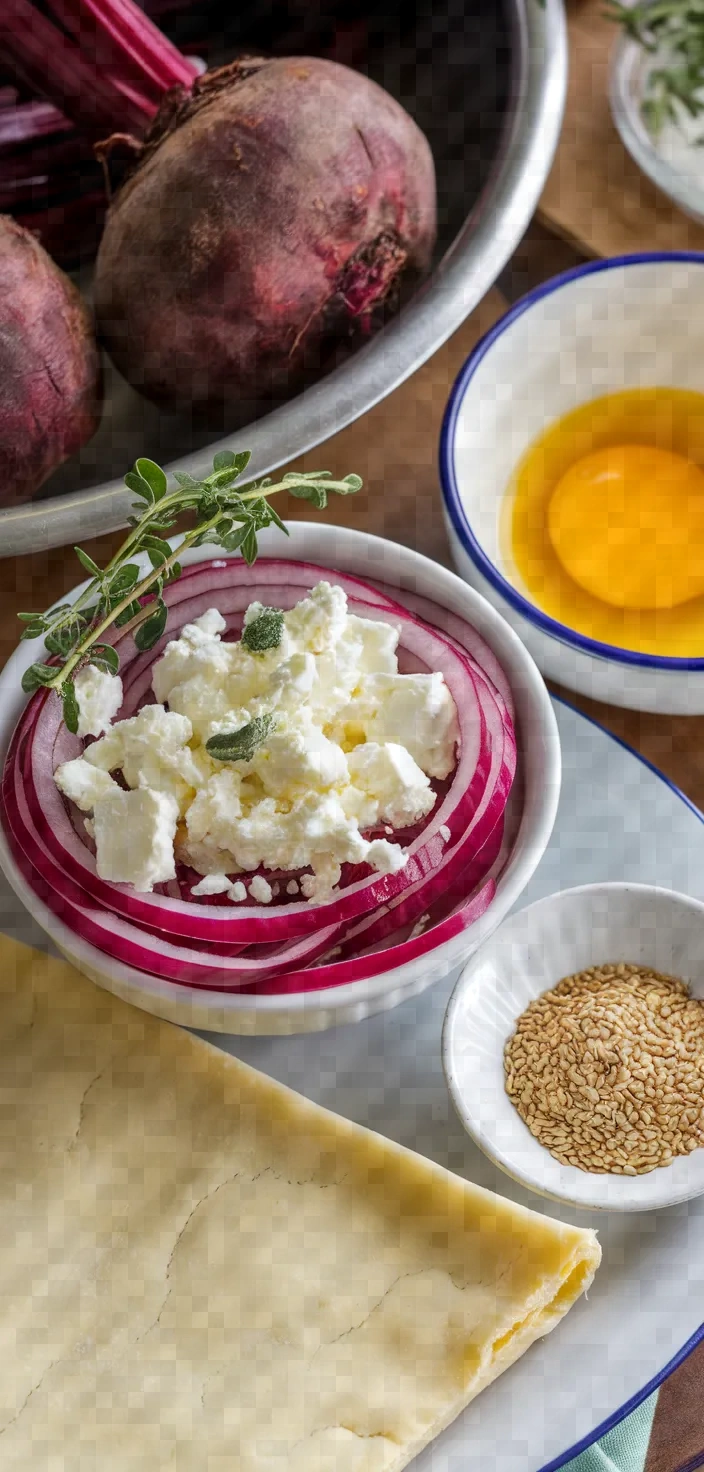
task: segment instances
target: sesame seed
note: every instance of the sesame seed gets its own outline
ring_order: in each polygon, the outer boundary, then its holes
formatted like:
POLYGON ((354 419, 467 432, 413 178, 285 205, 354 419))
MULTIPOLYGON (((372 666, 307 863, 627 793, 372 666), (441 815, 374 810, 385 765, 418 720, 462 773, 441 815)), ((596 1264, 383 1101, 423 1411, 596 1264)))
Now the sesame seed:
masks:
POLYGON ((626 961, 590 968, 566 979, 531 1003, 518 1020, 504 1054, 507 1093, 535 1137, 558 1160, 591 1172, 634 1176, 667 1164, 704 1144, 704 1003, 692 998, 685 982, 626 961))

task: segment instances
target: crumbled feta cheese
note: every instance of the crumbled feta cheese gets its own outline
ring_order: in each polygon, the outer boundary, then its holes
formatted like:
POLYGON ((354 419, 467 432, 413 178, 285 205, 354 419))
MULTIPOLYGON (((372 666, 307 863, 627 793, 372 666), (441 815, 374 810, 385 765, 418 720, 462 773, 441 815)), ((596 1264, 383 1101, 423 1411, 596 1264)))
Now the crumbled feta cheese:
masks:
POLYGON ((242 812, 241 796, 242 780, 240 773, 231 766, 227 766, 214 774, 198 792, 186 813, 186 822, 189 842, 200 843, 209 835, 215 843, 225 850, 229 847, 231 837, 242 812))
POLYGON ((180 832, 176 838, 175 855, 177 861, 193 869, 198 873, 204 876, 226 872, 230 874, 238 872, 239 866, 232 853, 216 844, 209 836, 199 841, 191 841, 180 832))
POLYGON ((163 655, 154 665, 152 684, 157 700, 162 704, 167 701, 172 704, 170 697, 173 689, 204 670, 216 671, 223 677, 229 666, 229 646, 221 644, 220 635, 226 627, 225 621, 216 609, 212 609, 205 612, 199 619, 183 628, 178 639, 168 643, 163 655))
POLYGON ((281 716, 272 732, 254 757, 253 768, 267 794, 289 798, 299 792, 313 788, 317 791, 324 791, 332 786, 346 784, 349 779, 347 760, 341 748, 327 738, 304 709, 296 716, 281 716))
POLYGON ((136 716, 118 723, 101 739, 86 749, 85 758, 87 762, 106 771, 121 770, 129 788, 142 787, 171 794, 176 799, 181 815, 185 812, 202 783, 216 767, 206 753, 193 753, 187 744, 192 736, 191 722, 183 715, 166 710, 161 704, 143 706, 136 716))
POLYGON ((451 836, 451 830, 447 825, 443 824, 439 830, 440 836, 444 842, 448 842, 451 836))
POLYGON ((270 903, 273 898, 273 890, 269 883, 260 875, 255 875, 250 882, 250 895, 257 903, 266 904, 270 903))
POLYGON ((242 903, 247 897, 247 892, 244 883, 237 881, 229 887, 228 896, 234 903, 242 903))
POLYGON ((374 674, 362 681, 359 692, 342 713, 339 721, 361 728, 366 741, 382 743, 391 742, 403 745, 426 775, 442 779, 449 775, 455 764, 455 750, 459 735, 456 707, 441 673, 434 672, 430 674, 374 674))
MULTIPOLYGON (((396 873, 408 860, 399 845, 381 838, 369 843, 363 832, 383 826, 388 836, 425 818, 437 801, 429 778, 447 776, 454 765, 458 727, 455 706, 441 674, 398 674, 399 629, 391 619, 350 616, 343 589, 323 581, 283 616, 280 641, 270 649, 254 652, 240 641, 222 641, 227 622, 211 608, 170 642, 152 670, 156 703, 143 707, 136 716, 109 727, 78 763, 71 791, 85 811, 104 799, 94 784, 103 781, 107 798, 113 797, 110 773, 119 771, 131 793, 166 799, 159 821, 176 806, 175 858, 205 877, 206 887, 195 884, 195 895, 222 893, 241 903, 247 891, 232 874, 261 870, 305 871, 286 885, 286 892, 320 902, 338 885, 343 865, 366 862, 381 873, 396 873), (273 722, 246 760, 218 761, 205 748, 212 735, 238 732, 262 716, 273 722)), ((149 889, 167 867, 163 853, 158 860, 138 857, 130 882, 149 889)), ((147 841, 141 828, 146 810, 135 807, 135 852, 140 855, 147 841)), ((123 854, 103 862, 122 874, 128 862, 123 854)), ((258 617, 264 605, 254 602, 245 613, 245 626, 258 617)))
MULTIPOLYGON (((288 633, 298 643, 315 654, 324 654, 335 648, 336 643, 345 631, 347 620, 347 597, 342 589, 323 580, 285 616, 285 625, 288 633)), ((257 617, 262 607, 257 605, 257 617)))
POLYGON ((228 892, 232 886, 232 880, 225 874, 214 874, 203 877, 191 890, 191 894, 195 897, 206 896, 214 896, 228 892))
POLYGON ((62 763, 54 772, 54 779, 61 792, 83 812, 91 812, 97 800, 118 786, 108 773, 93 766, 81 757, 62 763))
POLYGON ((154 885, 175 878, 174 841, 178 816, 178 805, 170 794, 141 788, 127 792, 116 786, 115 791, 101 797, 95 802, 93 819, 96 848, 97 871, 100 878, 117 883, 128 883, 143 891, 151 891, 154 885))
POLYGON ((101 736, 110 726, 122 703, 123 697, 123 688, 121 678, 101 670, 94 665, 88 664, 79 670, 75 678, 74 685, 79 708, 79 714, 77 734, 82 738, 89 736, 101 736))
MULTIPOLYGON (((436 799, 428 778, 421 770, 406 748, 396 743, 379 744, 370 741, 354 748, 347 757, 353 803, 359 797, 356 813, 360 828, 365 829, 383 821, 391 825, 391 830, 412 825, 424 817, 432 810, 436 799)), ((350 811, 349 800, 345 807, 350 811)))
POLYGON ((407 861, 407 855, 398 844, 391 844, 385 839, 376 839, 369 845, 366 857, 368 863, 378 872, 382 874, 396 874, 404 867, 407 861))

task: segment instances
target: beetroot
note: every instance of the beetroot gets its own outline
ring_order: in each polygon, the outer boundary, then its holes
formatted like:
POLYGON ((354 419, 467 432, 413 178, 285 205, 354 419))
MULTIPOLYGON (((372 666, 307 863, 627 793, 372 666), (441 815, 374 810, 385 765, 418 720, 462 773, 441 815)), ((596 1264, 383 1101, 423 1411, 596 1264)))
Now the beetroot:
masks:
MULTIPOLYGON (((333 342, 376 327, 383 304, 393 302, 401 276, 418 276, 428 269, 435 236, 435 184, 433 160, 427 140, 399 103, 367 78, 333 62, 307 58, 238 61, 168 94, 143 144, 129 142, 137 162, 110 208, 97 262, 95 297, 99 330, 118 368, 134 387, 167 408, 190 406, 205 411, 282 397, 298 390, 311 371, 319 372, 333 342)), ((125 137, 107 141, 106 153, 125 147, 125 137)))
POLYGON ((28 500, 57 466, 77 450, 95 433, 100 417, 101 366, 89 312, 71 281, 53 262, 32 234, 13 220, 0 215, 0 506, 28 500))

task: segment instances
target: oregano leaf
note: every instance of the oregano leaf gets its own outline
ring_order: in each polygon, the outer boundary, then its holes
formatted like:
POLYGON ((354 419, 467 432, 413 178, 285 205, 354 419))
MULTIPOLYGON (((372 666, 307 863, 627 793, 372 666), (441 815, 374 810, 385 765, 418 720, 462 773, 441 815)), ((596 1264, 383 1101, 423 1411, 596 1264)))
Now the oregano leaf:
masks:
POLYGON ((91 651, 90 662, 105 672, 115 676, 119 673, 120 665, 120 658, 117 650, 109 644, 95 644, 91 651))
POLYGON ((234 466, 236 458, 235 453, 231 450, 225 450, 216 453, 213 459, 213 470, 218 471, 229 468, 234 466))
POLYGON ((21 682, 22 689, 27 693, 33 693, 39 688, 51 684, 59 672, 58 667, 53 665, 34 663, 24 672, 21 682))
POLYGON ((148 481, 135 470, 126 472, 124 477, 124 481, 127 487, 150 505, 154 503, 155 499, 151 486, 148 481))
POLYGON ((166 606, 160 598, 153 606, 153 610, 145 621, 136 628, 134 636, 135 645, 140 652, 148 651, 157 643, 164 631, 166 625, 168 613, 166 606))
POLYGON ((63 718, 68 730, 73 734, 77 734, 78 730, 80 711, 73 680, 67 678, 61 688, 61 693, 63 709, 63 718))
POLYGON ((102 576, 100 569, 90 556, 81 548, 75 545, 74 550, 78 559, 85 570, 89 573, 91 577, 100 579, 102 576))
POLYGON ((150 459, 142 457, 136 460, 134 470, 149 485, 155 500, 161 499, 167 490, 167 478, 163 469, 150 459))
POLYGON ((122 597, 140 580, 140 567, 133 563, 129 563, 118 569, 110 581, 110 592, 111 596, 118 594, 122 597))
POLYGON ((258 550, 256 532, 253 526, 249 526, 246 530, 241 545, 241 550, 246 562, 249 567, 256 561, 258 550))
POLYGON ((251 761, 258 748, 263 744, 276 722, 273 715, 267 714, 259 717, 254 717, 252 721, 233 732, 221 733, 210 738, 206 743, 206 749, 211 756, 221 761, 251 761))
POLYGON ((251 652, 262 652, 280 646, 284 623, 284 615, 282 611, 275 608, 265 607, 258 616, 245 624, 241 637, 241 643, 251 652))

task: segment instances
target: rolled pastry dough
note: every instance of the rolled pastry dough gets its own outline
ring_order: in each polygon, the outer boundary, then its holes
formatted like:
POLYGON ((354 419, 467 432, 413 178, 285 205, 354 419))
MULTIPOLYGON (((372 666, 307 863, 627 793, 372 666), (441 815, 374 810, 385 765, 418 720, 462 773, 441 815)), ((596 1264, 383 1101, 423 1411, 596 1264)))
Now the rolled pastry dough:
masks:
POLYGON ((594 1235, 518 1207, 309 1102, 188 1034, 103 993, 69 967, 4 939, 0 988, 1 1202, 0 1217, 0 1463, 4 1471, 110 1472, 397 1472, 491 1380, 553 1326, 590 1282, 601 1255, 594 1235))

